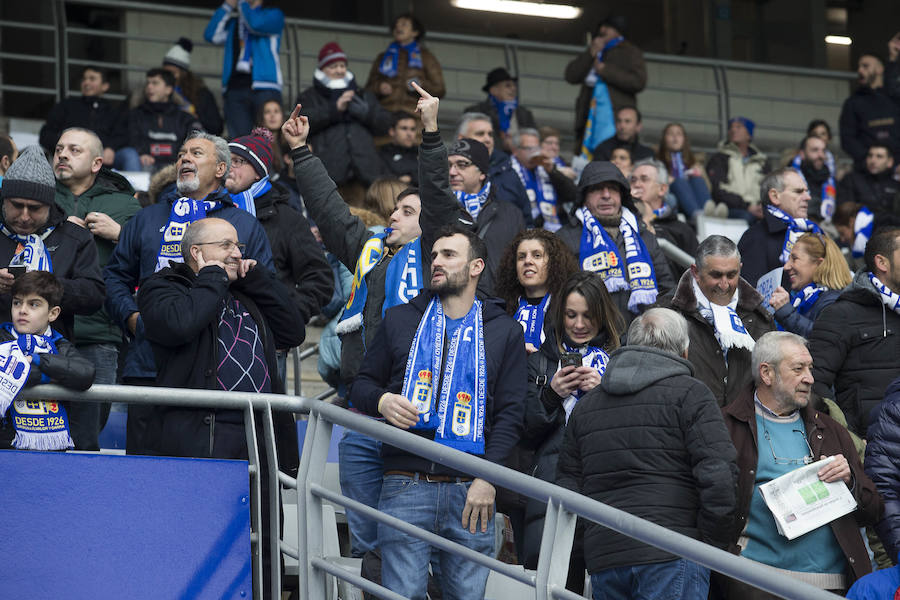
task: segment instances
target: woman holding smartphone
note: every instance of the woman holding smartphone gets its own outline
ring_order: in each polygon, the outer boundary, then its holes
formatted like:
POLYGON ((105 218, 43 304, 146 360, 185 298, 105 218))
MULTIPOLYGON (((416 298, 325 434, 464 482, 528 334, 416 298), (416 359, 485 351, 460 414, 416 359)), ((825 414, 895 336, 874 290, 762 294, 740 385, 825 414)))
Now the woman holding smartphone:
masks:
MULTIPOLYGON (((532 475, 547 481, 555 481, 558 455, 568 417, 579 400, 600 383, 610 353, 619 346, 624 323, 600 276, 591 272, 580 271, 570 276, 551 304, 546 340, 539 350, 529 356, 529 390, 526 403, 523 443, 535 449, 532 475)), ((528 569, 536 567, 546 505, 538 501, 528 500, 525 515, 524 563, 528 569)), ((571 563, 567 588, 580 594, 584 579, 583 552, 576 541, 571 563)))

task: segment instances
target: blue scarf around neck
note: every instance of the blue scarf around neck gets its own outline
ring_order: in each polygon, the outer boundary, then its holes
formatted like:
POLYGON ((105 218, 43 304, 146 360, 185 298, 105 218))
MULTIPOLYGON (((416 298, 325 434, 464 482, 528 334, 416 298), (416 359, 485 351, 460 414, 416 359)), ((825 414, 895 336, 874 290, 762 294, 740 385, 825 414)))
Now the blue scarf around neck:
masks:
POLYGON ((27 271, 42 271, 53 272, 52 261, 44 243, 45 239, 55 230, 55 226, 46 228, 40 235, 36 234, 21 235, 14 232, 3 223, 0 223, 0 231, 10 239, 18 243, 15 252, 8 266, 25 266, 27 271))
POLYGON ((452 334, 444 357, 446 321, 440 299, 435 295, 426 309, 410 347, 401 394, 417 407, 420 419, 412 429, 435 431, 435 442, 469 453, 479 455, 484 454, 484 423, 486 415, 486 387, 487 383, 482 304, 476 297, 472 307, 452 334), (435 394, 435 383, 441 386, 435 394))
POLYGON ((545 339, 545 335, 543 329, 543 325, 547 310, 549 305, 551 294, 547 293, 538 305, 529 303, 527 299, 522 296, 519 300, 519 304, 515 314, 515 318, 524 329, 525 344, 532 344, 535 348, 539 348, 545 339))
POLYGON ((585 207, 576 210, 576 216, 583 224, 579 255, 579 261, 583 270, 599 273, 610 293, 631 290, 628 305, 630 311, 637 314, 641 305, 652 305, 656 300, 658 291, 655 279, 655 272, 651 256, 639 233, 639 226, 634 216, 627 208, 623 207, 619 227, 624 239, 625 257, 621 257, 615 241, 585 207), (626 267, 629 273, 626 281, 625 272, 626 267))
POLYGON ((785 235, 784 244, 780 258, 782 264, 786 263, 795 242, 805 233, 822 233, 822 231, 816 223, 807 219, 797 218, 793 218, 774 205, 769 204, 765 207, 770 214, 788 225, 785 235))
MULTIPOLYGON (((565 351, 571 353, 578 353, 582 355, 582 366, 587 366, 597 371, 602 377, 605 373, 606 367, 610 358, 608 354, 603 348, 589 345, 577 346, 572 346, 565 342, 562 345, 565 351)), ((563 399, 563 406, 567 423, 572 411, 581 398, 586 392, 576 388, 569 397, 563 399)))
MULTIPOLYGON (((593 91, 584 131, 581 153, 588 161, 592 160, 594 149, 601 143, 615 134, 615 125, 613 107, 607 85, 601 76, 597 76, 592 67, 589 76, 594 75, 593 91)), ((597 59, 602 62, 606 52, 620 44, 624 41, 624 37, 620 36, 607 42, 603 49, 597 54, 597 59)))
MULTIPOLYGON (((387 267, 384 285, 385 294, 381 312, 382 318, 387 309, 397 305, 407 303, 416 296, 424 286, 422 270, 422 255, 420 238, 416 238, 403 246, 395 253, 387 267)), ((387 227, 383 232, 372 236, 363 246, 355 267, 350 294, 343 314, 336 328, 337 333, 342 335, 360 329, 364 326, 363 311, 366 304, 368 291, 366 277, 371 270, 381 261, 385 251, 385 240, 391 230, 387 227)))
POLYGON ((854 258, 862 258, 865 252, 865 248, 872 235, 874 226, 874 216, 870 209, 864 206, 857 212, 853 225, 854 237, 851 253, 854 258))
POLYGON ((414 40, 408 44, 402 46, 396 41, 390 44, 386 50, 378 71, 387 77, 395 77, 398 73, 399 53, 401 49, 405 50, 408 55, 407 67, 421 70, 423 66, 420 47, 418 41, 414 40))
POLYGON ((509 130, 512 116, 513 116, 518 106, 518 100, 517 98, 511 101, 501 101, 489 93, 488 96, 496 110, 498 114, 499 123, 501 131, 506 132, 509 130))
POLYGON ((684 177, 685 173, 685 165, 684 165, 682 152, 678 151, 679 152, 672 152, 670 156, 671 160, 672 176, 675 179, 680 179, 684 177))
POLYGON ((531 205, 532 216, 535 220, 538 216, 543 216, 543 228, 549 231, 554 232, 560 229, 562 225, 558 216, 556 191, 552 184, 548 173, 541 165, 532 170, 525 168, 514 155, 510 160, 510 164, 518 176, 520 181, 525 189, 531 205))
POLYGON ((236 207, 246 211, 255 217, 257 216, 256 209, 255 199, 266 193, 273 187, 267 174, 266 176, 255 182, 246 190, 229 195, 236 207))
POLYGON ((461 190, 454 191, 456 198, 476 222, 481 210, 488 200, 490 193, 491 185, 490 181, 486 181, 479 192, 472 194, 468 194, 461 190))
POLYGON ((802 315, 807 315, 818 299, 821 293, 829 288, 817 285, 815 282, 811 282, 798 292, 795 295, 792 302, 792 306, 802 315))
POLYGON ((199 201, 185 196, 174 201, 171 207, 169 221, 164 229, 157 257, 157 262, 154 272, 170 266, 170 261, 181 263, 185 262, 181 253, 181 242, 189 225, 195 221, 205 218, 208 213, 222 208, 221 202, 203 200, 199 201))

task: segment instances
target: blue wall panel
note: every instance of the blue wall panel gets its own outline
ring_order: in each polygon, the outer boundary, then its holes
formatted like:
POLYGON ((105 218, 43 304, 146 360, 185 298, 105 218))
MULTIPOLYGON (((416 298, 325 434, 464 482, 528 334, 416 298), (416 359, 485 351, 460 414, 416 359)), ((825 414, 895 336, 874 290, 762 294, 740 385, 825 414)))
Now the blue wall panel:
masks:
POLYGON ((248 462, 238 461, 6 451, 0 451, 0 504, 4 514, 0 540, 0 598, 133 599, 191 598, 242 599, 251 598, 251 567, 248 462))

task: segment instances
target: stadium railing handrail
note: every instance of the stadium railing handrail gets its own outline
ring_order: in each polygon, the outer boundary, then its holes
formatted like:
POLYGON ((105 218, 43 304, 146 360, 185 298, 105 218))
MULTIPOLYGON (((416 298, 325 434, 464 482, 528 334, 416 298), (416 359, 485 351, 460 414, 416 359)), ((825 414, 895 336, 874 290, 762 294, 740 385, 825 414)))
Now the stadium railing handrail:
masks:
MULTIPOLYGON (((321 400, 325 393, 315 398, 282 395, 111 385, 96 385, 82 393, 54 385, 43 385, 23 390, 21 398, 240 409, 244 412, 251 482, 251 517, 254 577, 253 598, 262 598, 260 574, 262 565, 259 548, 261 525, 259 461, 259 445, 254 422, 260 412, 268 469, 271 531, 280 531, 277 485, 298 490, 298 547, 291 547, 276 535, 271 538, 273 556, 280 552, 299 560, 298 586, 300 600, 324 600, 328 595, 331 575, 382 598, 396 600, 403 597, 367 580, 358 573, 339 566, 335 557, 324 555, 323 504, 329 502, 343 506, 423 540, 447 552, 462 556, 535 589, 535 599, 579 599, 578 595, 564 589, 577 517, 584 518, 782 597, 807 600, 827 600, 839 597, 794 579, 764 565, 711 546, 553 484, 453 449, 321 400), (519 493, 548 504, 537 572, 531 573, 483 555, 355 501, 324 486, 325 468, 334 425, 339 425, 519 493), (274 432, 273 409, 309 416, 297 478, 279 471, 274 432)), ((281 571, 275 568, 272 579, 272 597, 279 597, 281 571)))

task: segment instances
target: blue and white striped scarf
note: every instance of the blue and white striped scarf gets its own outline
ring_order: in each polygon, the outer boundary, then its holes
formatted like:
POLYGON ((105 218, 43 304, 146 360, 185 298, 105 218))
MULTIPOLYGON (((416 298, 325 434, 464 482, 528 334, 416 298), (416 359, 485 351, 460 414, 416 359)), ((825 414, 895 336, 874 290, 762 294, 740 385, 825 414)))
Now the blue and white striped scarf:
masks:
POLYGON ((828 289, 813 282, 806 286, 795 295, 792 302, 792 306, 802 315, 806 315, 816 302, 822 292, 828 289))
POLYGON ((556 191, 552 184, 548 173, 542 166, 538 166, 533 170, 526 169, 514 155, 510 161, 512 167, 526 191, 531 205, 532 217, 536 219, 539 215, 544 215, 543 228, 549 231, 554 232, 560 229, 562 225, 559 219, 557 208, 557 198, 556 191))
POLYGON ((245 191, 232 194, 230 196, 236 207, 244 210, 255 217, 257 216, 255 203, 255 199, 267 193, 272 187, 267 174, 266 176, 255 182, 245 191))
POLYGON ((401 394, 417 408, 420 419, 412 429, 435 430, 435 442, 476 455, 484 454, 484 425, 486 409, 486 388, 487 382, 482 309, 482 302, 476 298, 470 310, 453 333, 447 346, 446 362, 444 359, 444 340, 446 333, 446 320, 440 299, 434 295, 420 322, 410 348, 401 394), (435 395, 435 379, 442 385, 435 395))
POLYGON ((658 294, 653 263, 649 252, 640 235, 637 220, 627 208, 623 207, 619 227, 624 239, 625 257, 620 257, 616 243, 585 207, 576 210, 576 216, 583 225, 579 256, 580 265, 583 270, 600 273, 609 292, 631 290, 628 307, 631 312, 638 313, 640 305, 650 305, 655 302, 658 294), (625 272, 626 267, 629 273, 626 281, 625 272))
POLYGON ((806 233, 822 233, 822 231, 816 223, 808 219, 794 218, 790 216, 774 205, 769 204, 765 207, 771 215, 786 223, 788 227, 785 235, 784 244, 780 258, 782 264, 786 263, 790 255, 792 248, 799 237, 806 233))
POLYGON ((874 223, 874 216, 870 209, 864 206, 857 212, 853 225, 854 239, 851 251, 854 258, 863 258, 866 246, 873 233, 874 223))
POLYGON ((491 188, 491 181, 486 181, 479 192, 472 194, 468 194, 461 190, 454 191, 456 198, 476 222, 481 210, 486 203, 489 197, 491 188))
POLYGON ((900 295, 894 292, 880 281, 873 273, 869 272, 868 276, 872 284, 878 292, 883 303, 886 307, 898 314, 900 314, 900 295))
POLYGON ((51 259, 43 240, 47 238, 55 229, 55 227, 49 227, 41 234, 20 235, 7 228, 5 224, 0 223, 0 232, 19 244, 8 266, 25 266, 27 271, 42 271, 53 272, 51 259))
MULTIPOLYGON (((567 343, 563 343, 563 347, 566 352, 572 353, 577 352, 582 355, 582 366, 587 366, 597 371, 602 377, 605 373, 606 367, 610 358, 608 354, 603 348, 586 345, 578 347, 570 347, 567 343)), ((565 413, 565 419, 567 423, 572 411, 585 392, 577 388, 562 402, 565 413)))

